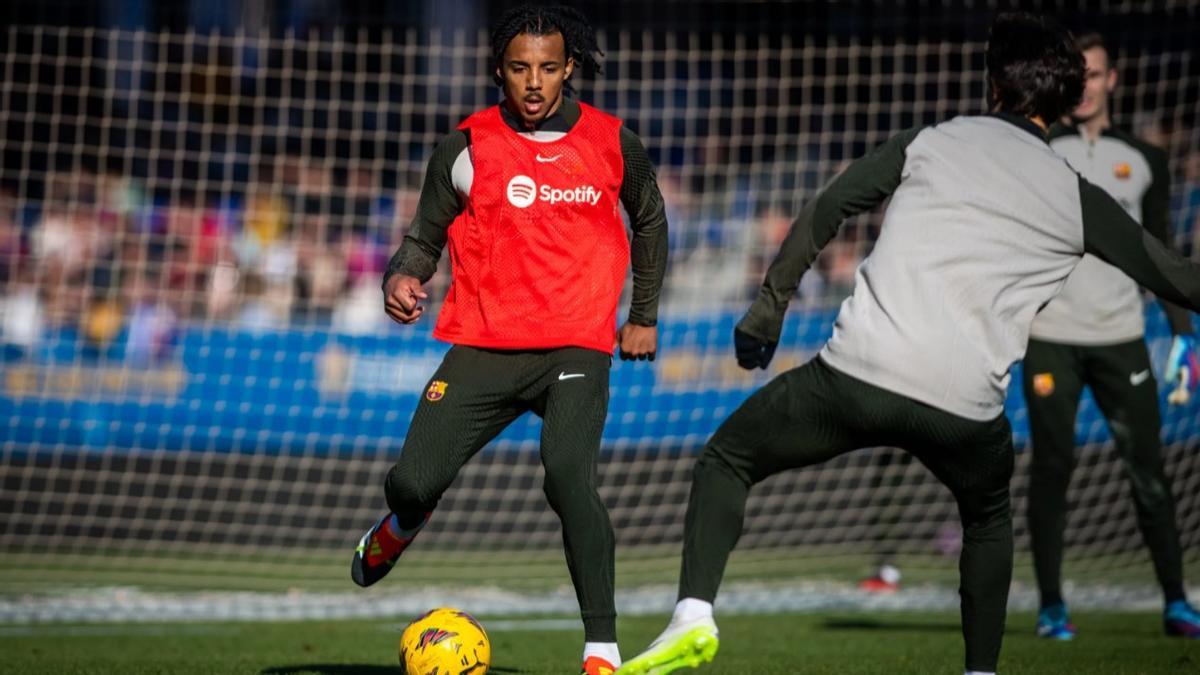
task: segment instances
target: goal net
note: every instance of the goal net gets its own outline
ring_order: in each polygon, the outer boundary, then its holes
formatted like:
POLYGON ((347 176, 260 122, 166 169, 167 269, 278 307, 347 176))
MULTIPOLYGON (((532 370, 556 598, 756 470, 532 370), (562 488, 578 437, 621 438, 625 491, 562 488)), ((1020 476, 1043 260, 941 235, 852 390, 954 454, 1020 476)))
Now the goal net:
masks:
MULTIPOLYGON (((385 509, 382 480, 402 445, 411 413, 446 347, 430 337, 430 320, 414 327, 393 326, 382 314, 379 275, 413 215, 424 167, 436 142, 466 115, 499 99, 489 74, 484 30, 352 29, 276 32, 151 31, 11 24, 0 32, 0 327, 0 596, 94 586, 102 604, 133 590, 290 591, 335 614, 346 603, 321 598, 351 589, 346 568, 356 539, 385 509)), ((849 220, 801 285, 770 373, 746 373, 732 359, 731 334, 796 212, 844 164, 902 129, 984 110, 983 35, 921 37, 916 31, 811 32, 630 26, 602 30, 606 72, 577 81, 583 99, 622 118, 643 140, 656 164, 670 223, 670 267, 661 310, 659 359, 652 363, 615 363, 601 462, 602 491, 617 530, 619 588, 643 588, 663 610, 677 576, 682 522, 695 454, 720 421, 769 377, 805 361, 820 347, 879 228, 878 213, 849 220)), ((960 535, 953 499, 921 465, 894 449, 870 449, 774 478, 755 488, 729 578, 736 588, 769 588, 746 607, 804 606, 806 596, 780 596, 774 584, 850 598, 854 582, 885 557, 906 572, 906 585, 953 588, 960 535)), ((437 605, 440 590, 490 586, 500 608, 573 608, 557 520, 543 500, 536 417, 522 417, 466 466, 404 564, 404 583, 369 591, 383 597, 401 590, 437 605)), ((1171 154, 1173 220, 1180 248, 1200 244, 1200 64, 1183 31, 1152 41, 1147 29, 1116 37, 1137 47, 1120 51, 1116 117, 1171 154)), ((1065 577, 1073 588, 1152 588, 1151 566, 1137 530, 1133 505, 1104 420, 1087 397, 1078 416, 1079 465, 1071 488, 1065 577)), ((1190 578, 1200 571, 1200 403, 1164 410, 1164 440, 1190 578)), ((1031 580, 1024 520, 1028 463, 1026 412, 1017 386, 1008 400, 1019 452, 1014 483, 1018 586, 1031 580)), ((1170 337, 1157 305, 1147 303, 1148 339, 1160 374, 1170 337)), ((9 603, 7 616, 85 616, 9 603)), ((433 317, 447 284, 445 259, 430 291, 433 317)), ((1196 12, 1186 6, 1166 13, 1198 25, 1196 12)), ((1115 2, 1113 23, 1136 15, 1115 2)))

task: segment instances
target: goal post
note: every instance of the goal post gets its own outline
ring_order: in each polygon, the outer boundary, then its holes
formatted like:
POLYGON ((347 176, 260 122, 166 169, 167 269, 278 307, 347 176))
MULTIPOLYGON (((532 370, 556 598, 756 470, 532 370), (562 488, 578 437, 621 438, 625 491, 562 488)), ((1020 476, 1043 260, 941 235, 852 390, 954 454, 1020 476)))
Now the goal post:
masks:
MULTIPOLYGON (((59 585, 187 590, 344 591, 353 544, 385 508, 381 483, 402 444, 410 417, 446 347, 431 338, 430 326, 448 282, 446 259, 432 283, 429 317, 414 328, 391 325, 381 311, 379 275, 412 217, 426 162, 438 140, 468 113, 497 101, 485 31, 335 30, 307 33, 208 33, 16 25, 0 28, 0 331, 0 592, 49 591, 59 585)), ((641 137, 656 165, 670 223, 670 268, 661 308, 659 359, 651 363, 615 363, 600 466, 602 490, 616 529, 621 588, 669 588, 676 580, 683 517, 695 454, 723 418, 769 378, 818 351, 879 228, 878 213, 851 219, 800 286, 770 373, 746 373, 732 359, 731 334, 796 212, 847 162, 905 128, 984 110, 983 43, 977 40, 839 38, 739 30, 605 29, 605 74, 576 83, 583 99, 619 117, 641 137)), ((755 488, 729 579, 750 584, 821 581, 847 586, 883 555, 895 559, 917 582, 953 583, 959 535, 953 499, 920 464, 892 449, 875 449, 774 478, 755 488)), ((465 467, 405 562, 405 581, 425 587, 483 585, 514 592, 555 589, 567 583, 559 526, 541 491, 537 418, 523 416, 465 467)), ((1066 579, 1081 585, 1150 584, 1153 576, 1105 422, 1088 398, 1079 417, 1080 464, 1071 487, 1066 579)), ((1177 244, 1195 245, 1200 174, 1200 61, 1181 43, 1119 57, 1118 117, 1171 153, 1177 244)), ((1192 406, 1164 410, 1164 435, 1189 577, 1200 571, 1200 413, 1192 406)), ((1023 512, 1028 469, 1027 424, 1019 390, 1008 401, 1019 453, 1014 484, 1019 580, 1030 578, 1023 512)), ((1170 336, 1157 305, 1147 303, 1149 346, 1160 373, 1170 336)))

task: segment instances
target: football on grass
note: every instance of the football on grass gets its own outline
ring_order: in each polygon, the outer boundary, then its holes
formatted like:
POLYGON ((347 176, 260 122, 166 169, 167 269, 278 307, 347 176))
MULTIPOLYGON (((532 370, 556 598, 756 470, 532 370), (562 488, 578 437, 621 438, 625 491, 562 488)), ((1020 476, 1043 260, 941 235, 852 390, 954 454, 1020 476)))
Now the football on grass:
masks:
POLYGON ((489 639, 482 625, 466 612, 451 608, 437 608, 429 611, 412 621, 403 632, 400 643, 400 661, 407 675, 485 675, 491 660, 489 639))

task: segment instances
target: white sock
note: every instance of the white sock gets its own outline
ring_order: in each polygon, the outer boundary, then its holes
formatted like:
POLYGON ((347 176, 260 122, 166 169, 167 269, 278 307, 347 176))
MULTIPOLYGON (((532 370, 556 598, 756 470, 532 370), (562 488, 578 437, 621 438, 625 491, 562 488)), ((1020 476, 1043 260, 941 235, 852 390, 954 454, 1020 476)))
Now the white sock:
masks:
POLYGON ((966 671, 964 675, 995 675, 994 671, 990 672, 978 671, 966 671))
POLYGON ((617 643, 586 642, 584 647, 583 660, 585 661, 590 657, 594 656, 602 658, 610 663, 613 667, 619 667, 622 663, 617 643))
POLYGON ((677 624, 689 622, 705 618, 711 619, 713 615, 713 604, 709 602, 693 598, 685 598, 678 601, 671 622, 673 624, 677 624))

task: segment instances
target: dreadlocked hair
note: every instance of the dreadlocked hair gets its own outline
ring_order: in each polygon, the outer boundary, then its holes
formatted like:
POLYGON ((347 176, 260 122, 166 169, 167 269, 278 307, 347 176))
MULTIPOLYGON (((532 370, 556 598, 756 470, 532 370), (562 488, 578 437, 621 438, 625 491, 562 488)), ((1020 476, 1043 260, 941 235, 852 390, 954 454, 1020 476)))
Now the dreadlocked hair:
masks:
MULTIPOLYGON (((494 25, 491 33, 493 80, 500 87, 505 80, 494 71, 501 68, 505 50, 513 38, 521 34, 544 36, 559 33, 563 36, 566 55, 587 72, 603 73, 599 60, 604 54, 599 48, 595 29, 584 15, 575 8, 564 6, 521 5, 505 12, 494 25)), ((573 93, 573 88, 568 81, 564 87, 573 93)))

